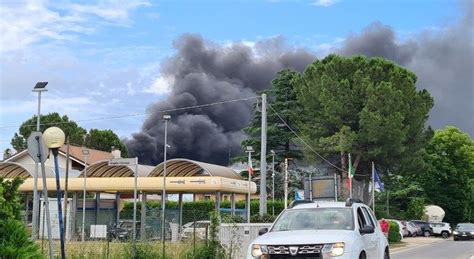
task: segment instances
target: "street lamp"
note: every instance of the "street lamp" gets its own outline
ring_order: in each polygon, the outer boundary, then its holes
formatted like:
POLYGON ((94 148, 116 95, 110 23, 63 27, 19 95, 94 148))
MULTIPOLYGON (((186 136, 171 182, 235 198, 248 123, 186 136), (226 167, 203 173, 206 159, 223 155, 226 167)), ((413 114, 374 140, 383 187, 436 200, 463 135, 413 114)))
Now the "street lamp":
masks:
MULTIPOLYGON (((35 240, 37 236, 38 224, 39 199, 38 188, 38 163, 35 163, 34 185, 33 192, 33 205, 32 228, 32 239, 35 240)), ((41 98, 41 92, 43 92, 47 91, 46 86, 49 82, 37 82, 35 86, 32 91, 38 93, 37 119, 36 131, 40 132, 40 118, 41 98)))
POLYGON ((167 132, 168 122, 171 118, 171 116, 169 115, 165 115, 164 114, 163 119, 165 123, 164 146, 164 153, 163 174, 163 180, 162 201, 162 227, 161 225, 162 234, 161 239, 162 237, 162 253, 164 259, 165 257, 165 216, 166 196, 166 176, 167 172, 166 171, 167 151, 168 144, 167 143, 167 132))
POLYGON ((251 153, 254 152, 253 148, 252 146, 248 146, 246 147, 246 151, 248 154, 248 186, 247 205, 248 203, 247 212, 247 223, 250 223, 250 216, 251 200, 251 175, 253 170, 252 166, 252 162, 251 153))
POLYGON ((275 194, 275 165, 274 167, 275 159, 275 151, 273 150, 271 150, 272 160, 272 215, 274 216, 274 212, 275 194))
POLYGON ((86 200, 87 172, 88 165, 87 162, 87 158, 89 154, 89 149, 85 146, 85 142, 88 135, 84 135, 84 140, 82 148, 82 153, 84 157, 84 163, 85 167, 83 177, 83 200, 82 219, 82 225, 81 238, 81 242, 85 242, 85 222, 86 204, 86 200))
POLYGON ((65 134, 60 128, 56 127, 51 127, 46 129, 44 133, 44 141, 47 147, 52 150, 54 158, 55 169, 56 185, 56 189, 58 209, 58 215, 60 232, 61 254, 61 258, 65 259, 64 236, 64 230, 62 210, 61 201, 61 197, 60 182, 59 171, 58 158, 59 148, 64 145, 65 138, 65 134))

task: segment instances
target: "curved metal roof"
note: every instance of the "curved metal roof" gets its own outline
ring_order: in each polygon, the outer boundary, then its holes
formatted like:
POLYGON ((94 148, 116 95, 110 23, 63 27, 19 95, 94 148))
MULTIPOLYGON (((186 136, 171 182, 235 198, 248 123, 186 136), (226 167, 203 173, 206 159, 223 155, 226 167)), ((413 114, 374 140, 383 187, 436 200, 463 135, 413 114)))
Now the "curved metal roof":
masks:
MULTIPOLYGON (((222 177, 236 179, 243 179, 235 171, 227 167, 201 162, 191 160, 187 159, 178 158, 174 159, 167 160, 166 164, 167 168, 167 177, 184 177, 205 176, 222 177)), ((153 169, 148 176, 153 177, 160 177, 163 175, 164 163, 162 162, 153 169)))
MULTIPOLYGON (((104 160, 95 163, 91 165, 87 168, 87 177, 133 177, 134 175, 135 166, 108 166, 108 160, 104 160)), ((154 167, 150 166, 138 165, 138 176, 140 177, 147 176, 154 167)), ((78 176, 83 178, 84 171, 78 176)))
POLYGON ((9 178, 13 178, 18 177, 25 178, 32 177, 31 173, 26 168, 19 164, 14 162, 1 162, 0 165, 0 177, 9 178))

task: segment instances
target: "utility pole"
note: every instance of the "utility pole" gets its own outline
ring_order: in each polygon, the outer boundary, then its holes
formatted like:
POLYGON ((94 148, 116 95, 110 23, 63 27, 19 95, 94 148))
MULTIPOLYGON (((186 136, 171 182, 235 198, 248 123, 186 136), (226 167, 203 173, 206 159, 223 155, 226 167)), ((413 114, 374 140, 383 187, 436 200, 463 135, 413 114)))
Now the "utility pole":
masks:
POLYGON ((271 150, 272 158, 272 213, 273 217, 275 213, 274 211, 275 195, 275 161, 275 151, 273 150, 271 150))
POLYGON ((285 209, 287 208, 288 204, 288 158, 285 158, 285 168, 284 173, 285 171, 284 178, 284 205, 285 209))
POLYGON ((262 94, 261 128, 261 148, 260 171, 260 175, 261 179, 260 184, 260 196, 259 211, 260 217, 267 213, 267 202, 266 179, 266 170, 267 165, 266 160, 267 138, 267 101, 266 94, 262 94))
POLYGON ((171 118, 171 116, 169 115, 165 115, 164 114, 163 119, 165 123, 164 142, 164 149, 163 176, 163 180, 162 201, 162 211, 161 228, 162 250, 162 258, 165 258, 166 253, 165 252, 165 230, 166 230, 165 226, 166 220, 165 221, 166 199, 166 178, 167 170, 166 166, 167 158, 167 134, 168 122, 171 118))
POLYGON ((247 204, 247 223, 250 223, 250 219, 251 211, 250 212, 251 204, 251 178, 253 169, 252 166, 252 162, 251 153, 254 152, 252 146, 248 146, 246 147, 246 151, 248 154, 248 185, 247 204))

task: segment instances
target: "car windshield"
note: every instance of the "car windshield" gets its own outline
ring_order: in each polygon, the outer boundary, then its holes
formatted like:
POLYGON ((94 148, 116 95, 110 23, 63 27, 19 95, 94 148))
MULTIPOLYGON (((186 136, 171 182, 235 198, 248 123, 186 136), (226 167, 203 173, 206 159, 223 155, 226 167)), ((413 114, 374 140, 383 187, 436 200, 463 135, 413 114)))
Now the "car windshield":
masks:
POLYGON ((285 211, 278 219, 271 230, 273 232, 295 230, 354 230, 354 223, 352 209, 348 208, 316 208, 314 209, 297 209, 285 211))
POLYGON ((474 224, 470 223, 464 223, 462 224, 458 224, 456 228, 458 230, 474 230, 474 224))

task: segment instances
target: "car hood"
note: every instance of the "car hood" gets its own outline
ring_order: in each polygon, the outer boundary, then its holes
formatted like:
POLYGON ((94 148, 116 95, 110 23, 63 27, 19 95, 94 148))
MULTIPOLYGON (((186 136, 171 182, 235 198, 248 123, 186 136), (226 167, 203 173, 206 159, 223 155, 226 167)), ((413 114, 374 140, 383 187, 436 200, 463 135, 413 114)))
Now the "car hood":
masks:
POLYGON ((354 232, 353 230, 297 230, 295 231, 287 231, 269 232, 263 235, 258 237, 253 243, 257 244, 272 245, 291 245, 314 244, 321 244, 341 242, 345 242, 354 232))

